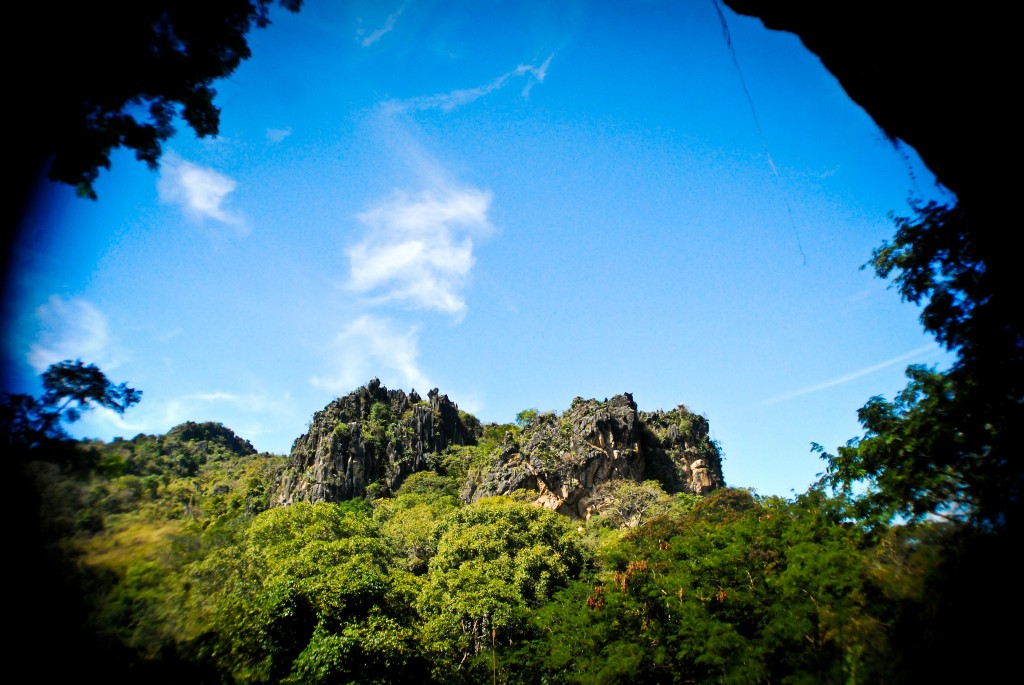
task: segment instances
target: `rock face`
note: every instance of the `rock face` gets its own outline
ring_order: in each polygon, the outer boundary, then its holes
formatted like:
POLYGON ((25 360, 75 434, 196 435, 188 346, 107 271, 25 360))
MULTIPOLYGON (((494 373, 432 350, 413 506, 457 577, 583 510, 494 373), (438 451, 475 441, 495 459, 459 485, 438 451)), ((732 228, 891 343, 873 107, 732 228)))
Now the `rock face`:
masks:
POLYGON ((307 432, 293 443, 290 464, 283 475, 275 500, 277 505, 287 505, 297 501, 339 501, 365 496, 368 488, 375 488, 382 494, 395 491, 408 475, 428 468, 426 455, 440 452, 450 445, 475 444, 479 431, 479 422, 463 412, 445 396, 433 388, 425 401, 413 390, 408 395, 401 390, 388 390, 375 378, 368 384, 333 402, 315 414, 307 432))
POLYGON ((704 494, 724 486, 719 449, 709 438, 707 420, 682 406, 670 411, 640 412, 629 393, 601 401, 576 398, 563 414, 535 413, 518 426, 488 426, 491 435, 505 428, 504 442, 497 447, 495 438, 478 445, 485 429, 435 388, 424 401, 415 391, 387 390, 376 379, 316 412, 307 433, 293 442, 290 464, 283 475, 274 500, 279 507, 299 501, 340 501, 363 496, 384 496, 394 493, 411 473, 444 466, 438 456, 452 447, 471 455, 473 464, 460 492, 465 502, 519 490, 536 492, 535 503, 568 515, 587 518, 608 503, 601 486, 619 481, 657 480, 665 491, 704 494))
POLYGON ((462 497, 468 502, 492 495, 507 494, 516 490, 535 490, 538 494, 536 503, 572 516, 587 518, 601 507, 602 501, 597 489, 603 484, 617 479, 634 481, 657 480, 667 492, 687 492, 701 495, 725 485, 721 470, 721 458, 716 445, 709 440, 707 420, 681 406, 671 411, 639 412, 630 394, 626 393, 601 402, 576 398, 569 409, 560 416, 539 413, 517 434, 509 430, 501 450, 489 467, 471 475, 463 488, 462 497))

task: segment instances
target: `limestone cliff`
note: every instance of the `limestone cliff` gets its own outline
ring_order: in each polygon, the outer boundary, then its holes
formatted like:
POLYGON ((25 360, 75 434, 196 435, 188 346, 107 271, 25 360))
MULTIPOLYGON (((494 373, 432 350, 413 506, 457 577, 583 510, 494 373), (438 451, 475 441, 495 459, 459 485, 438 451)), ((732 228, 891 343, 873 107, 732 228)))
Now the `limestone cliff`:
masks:
POLYGON ((519 431, 509 431, 500 452, 488 467, 471 474, 463 489, 462 496, 465 501, 522 490, 537 491, 536 503, 569 515, 585 518, 601 508, 603 501, 599 486, 614 480, 657 480, 667 492, 706 493, 724 486, 719 449, 709 438, 707 420, 681 406, 671 411, 639 412, 631 394, 627 393, 602 402, 577 397, 564 414, 538 414, 519 431))
POLYGON ((339 501, 367 495, 368 489, 379 494, 394 492, 408 475, 428 468, 426 455, 440 452, 450 445, 475 444, 480 424, 471 416, 462 412, 445 396, 433 388, 425 401, 413 390, 407 395, 403 390, 388 390, 375 379, 366 385, 334 401, 315 414, 307 432, 293 443, 289 466, 283 476, 276 498, 277 505, 286 505, 298 501, 339 501))
MULTIPOLYGON (((362 496, 384 496, 394 493, 409 474, 433 468, 445 473, 445 456, 457 451, 472 464, 462 485, 461 498, 468 503, 487 496, 526 491, 540 505, 577 517, 587 517, 608 503, 606 486, 617 481, 658 481, 666 492, 706 493, 724 486, 719 449, 709 437, 707 420, 681 406, 670 411, 640 412, 629 393, 601 401, 576 398, 569 409, 562 413, 533 413, 519 425, 487 426, 492 437, 482 441, 484 427, 434 388, 424 401, 417 393, 386 389, 376 379, 315 413, 308 432, 294 442, 290 460, 274 499, 278 506, 300 501, 339 501, 362 496)), ((445 474, 461 478, 466 468, 445 474)))

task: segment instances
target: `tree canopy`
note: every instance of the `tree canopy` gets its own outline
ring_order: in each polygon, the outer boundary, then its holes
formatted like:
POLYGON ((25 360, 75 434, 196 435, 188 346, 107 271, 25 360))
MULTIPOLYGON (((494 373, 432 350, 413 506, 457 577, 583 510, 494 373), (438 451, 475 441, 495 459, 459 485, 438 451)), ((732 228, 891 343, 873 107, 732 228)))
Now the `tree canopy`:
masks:
POLYGON ((978 250, 972 224, 959 207, 916 206, 916 216, 897 219, 896 238, 876 249, 869 263, 880 277, 891 278, 905 300, 922 305, 921 324, 958 358, 946 373, 914 365, 906 371, 911 383, 892 401, 875 396, 858 413, 866 434, 829 455, 824 482, 851 495, 864 483, 868 487, 858 497, 861 516, 887 522, 895 516, 918 519, 935 514, 966 520, 985 528, 997 530, 1019 527, 1024 479, 1024 465, 1018 456, 1024 409, 1024 336, 1008 292, 997 284, 978 250))
MULTIPOLYGON (((35 61, 44 68, 11 70, 15 91, 21 99, 18 130, 26 165, 25 173, 49 160, 48 178, 74 186, 80 196, 95 198, 94 184, 101 168, 109 168, 111 151, 121 148, 133 150, 137 159, 156 169, 162 150, 162 143, 172 136, 179 116, 201 137, 217 134, 220 110, 214 103, 214 81, 230 75, 251 52, 245 36, 252 27, 267 27, 272 0, 162 0, 143 2, 107 1, 63 4, 58 8, 45 4, 28 4, 20 8, 18 51, 39 50, 39 55, 22 55, 11 64, 35 61)), ((284 9, 297 12, 303 0, 277 0, 284 9)))
POLYGON ((83 412, 95 407, 104 407, 120 414, 141 400, 142 392, 129 387, 124 383, 114 385, 96 365, 76 361, 66 360, 50 366, 42 375, 43 394, 38 398, 23 394, 6 395, 0 403, 0 431, 11 446, 33 447, 44 441, 68 437, 62 424, 76 422, 83 412))

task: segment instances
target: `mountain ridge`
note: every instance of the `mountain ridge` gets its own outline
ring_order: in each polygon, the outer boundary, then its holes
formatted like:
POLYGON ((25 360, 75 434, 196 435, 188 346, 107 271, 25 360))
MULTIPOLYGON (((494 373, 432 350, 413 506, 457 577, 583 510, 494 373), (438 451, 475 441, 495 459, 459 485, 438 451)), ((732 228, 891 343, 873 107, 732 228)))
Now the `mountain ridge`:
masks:
POLYGON ((667 493, 704 494, 725 486, 718 445, 709 438, 708 420, 680 405, 671 410, 639 411, 630 392, 601 401, 577 397, 564 413, 525 411, 515 424, 482 424, 434 387, 424 400, 416 391, 390 390, 377 379, 333 401, 315 414, 306 433, 296 439, 274 500, 275 505, 393 495, 409 475, 429 469, 457 480, 461 498, 467 504, 488 496, 524 491, 523 496, 536 504, 578 518, 588 518, 606 505, 609 482, 656 480, 667 493))

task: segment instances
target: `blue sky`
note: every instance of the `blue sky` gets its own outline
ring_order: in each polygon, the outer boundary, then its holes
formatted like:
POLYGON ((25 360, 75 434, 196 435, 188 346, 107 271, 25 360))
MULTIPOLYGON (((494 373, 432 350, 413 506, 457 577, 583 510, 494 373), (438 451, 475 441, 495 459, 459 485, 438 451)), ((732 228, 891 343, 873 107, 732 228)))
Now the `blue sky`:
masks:
POLYGON ((13 373, 9 390, 35 392, 37 375, 53 362, 78 357, 143 391, 143 401, 122 417, 97 410, 74 426, 75 436, 104 438, 163 432, 184 420, 221 421, 264 451, 287 453, 316 410, 374 377, 393 389, 439 390, 484 421, 510 422, 521 409, 562 410, 577 396, 603 398, 630 391, 642 410, 685 406, 706 416, 724 451, 726 482, 768 495, 803 491, 822 468, 809 443, 835 447, 858 434, 856 411, 872 395, 897 393, 907 364, 949 361, 918 324, 918 311, 861 266, 894 229, 889 213, 907 214, 908 198, 952 200, 909 148, 894 146, 796 38, 724 10, 733 53, 712 0, 685 2, 307 2, 300 14, 274 13, 271 28, 251 34, 253 57, 217 87, 222 114, 220 136, 199 141, 186 126, 169 142, 159 173, 120 153, 97 183, 98 202, 76 199, 71 189, 49 185, 25 220, 11 275, 3 349, 13 373))

